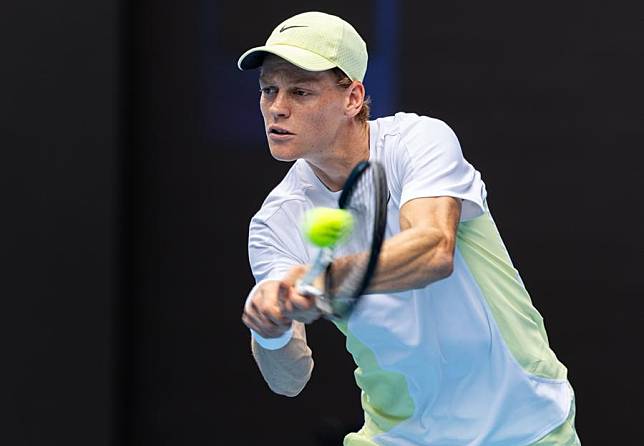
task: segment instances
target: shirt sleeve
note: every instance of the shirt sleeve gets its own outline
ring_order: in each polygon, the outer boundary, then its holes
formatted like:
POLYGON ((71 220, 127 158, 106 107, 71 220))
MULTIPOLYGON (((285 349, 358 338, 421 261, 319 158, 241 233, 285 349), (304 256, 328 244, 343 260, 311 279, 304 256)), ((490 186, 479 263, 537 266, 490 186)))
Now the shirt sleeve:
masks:
POLYGON ((292 228, 297 228, 297 219, 286 210, 282 208, 267 221, 257 218, 252 218, 249 229, 249 236, 248 251, 251 270, 256 282, 264 280, 279 280, 295 265, 305 263, 302 240, 298 230, 292 228))
MULTIPOLYGON (((251 269, 257 283, 246 298, 246 305, 248 305, 251 297, 261 282, 268 280, 281 280, 293 265, 304 263, 299 251, 301 243, 298 231, 292 229, 297 227, 292 224, 295 217, 292 212, 288 212, 288 208, 281 208, 267 220, 257 217, 252 218, 249 230, 249 240, 248 249, 251 269)), ((259 344, 266 349, 275 350, 283 347, 289 342, 293 334, 293 326, 282 335, 276 338, 264 338, 251 329, 252 335, 259 344)))
POLYGON ((399 168, 402 172, 402 189, 400 206, 413 198, 447 196, 463 199, 461 221, 472 219, 484 213, 484 203, 486 196, 486 190, 480 174, 471 164, 464 159, 460 144, 455 134, 449 126, 440 120, 427 117, 415 117, 412 122, 407 124, 401 141, 403 145, 399 168))

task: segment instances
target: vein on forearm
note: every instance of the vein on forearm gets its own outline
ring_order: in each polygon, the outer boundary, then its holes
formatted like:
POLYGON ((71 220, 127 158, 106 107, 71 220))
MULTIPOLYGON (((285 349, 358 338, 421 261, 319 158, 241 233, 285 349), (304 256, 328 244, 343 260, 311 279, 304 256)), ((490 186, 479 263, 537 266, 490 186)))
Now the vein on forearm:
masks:
MULTIPOLYGON (((451 273, 454 242, 441 231, 431 227, 415 227, 403 231, 384 242, 379 259, 379 264, 368 290, 369 293, 384 292, 394 292, 423 287, 431 283, 446 277, 451 273)), ((358 256, 348 256, 335 260, 333 266, 336 277, 341 278, 352 266, 358 256)))

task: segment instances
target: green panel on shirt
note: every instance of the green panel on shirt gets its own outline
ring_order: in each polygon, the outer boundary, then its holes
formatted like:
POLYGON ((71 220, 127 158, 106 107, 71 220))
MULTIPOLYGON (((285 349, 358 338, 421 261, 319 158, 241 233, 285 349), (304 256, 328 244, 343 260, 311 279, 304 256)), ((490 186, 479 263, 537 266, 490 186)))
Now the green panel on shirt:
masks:
POLYGON ((457 235, 457 247, 483 294, 504 340, 514 357, 525 371, 533 375, 554 379, 565 379, 567 375, 567 368, 560 363, 549 345, 542 317, 532 304, 530 297, 521 280, 518 272, 514 267, 486 204, 486 212, 479 217, 459 224, 457 235))
POLYGON ((345 334, 347 350, 351 353, 358 367, 354 373, 357 385, 362 389, 361 403, 365 413, 365 425, 359 432, 347 435, 344 442, 344 446, 367 446, 376 444, 369 440, 376 435, 388 431, 401 422, 412 416, 414 409, 414 403, 409 393, 406 378, 402 374, 385 370, 380 367, 373 352, 356 338, 348 329, 346 321, 335 321, 336 326, 345 334))

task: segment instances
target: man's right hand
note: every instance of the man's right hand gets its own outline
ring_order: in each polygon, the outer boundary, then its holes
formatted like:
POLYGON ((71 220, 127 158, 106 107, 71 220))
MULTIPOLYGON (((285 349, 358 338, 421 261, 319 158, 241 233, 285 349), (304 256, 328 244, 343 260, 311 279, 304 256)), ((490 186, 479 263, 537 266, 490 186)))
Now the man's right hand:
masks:
POLYGON ((321 314, 315 303, 315 298, 311 296, 304 296, 297 293, 295 285, 306 273, 307 267, 303 265, 297 265, 292 267, 282 280, 271 280, 261 283, 257 289, 245 305, 242 320, 247 327, 253 330, 263 338, 275 338, 280 336, 290 328, 293 320, 307 324, 319 319, 321 314))
POLYGON ((253 330, 263 338, 275 338, 280 336, 288 330, 291 326, 292 320, 284 314, 284 307, 283 303, 290 292, 290 287, 283 281, 275 280, 271 280, 262 283, 255 291, 251 298, 246 302, 242 316, 243 323, 249 328, 253 330))

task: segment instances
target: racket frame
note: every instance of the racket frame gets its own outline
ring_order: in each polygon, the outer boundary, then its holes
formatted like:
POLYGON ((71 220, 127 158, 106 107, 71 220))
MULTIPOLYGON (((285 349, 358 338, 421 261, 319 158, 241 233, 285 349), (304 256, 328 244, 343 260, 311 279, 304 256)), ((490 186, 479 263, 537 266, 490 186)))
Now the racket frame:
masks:
POLYGON ((355 188, 363 174, 369 169, 375 169, 376 180, 374 193, 378 201, 374 203, 377 210, 373 223, 369 260, 360 284, 349 298, 336 299, 313 285, 314 280, 325 271, 325 290, 329 290, 331 286, 331 270, 333 265, 334 253, 333 247, 321 248, 307 273, 296 285, 299 294, 315 297, 316 306, 327 319, 336 320, 345 318, 350 312, 368 287, 376 268, 385 235, 387 212, 388 190, 384 168, 376 161, 360 161, 352 170, 346 181, 338 201, 338 208, 347 209, 350 205, 355 188))

